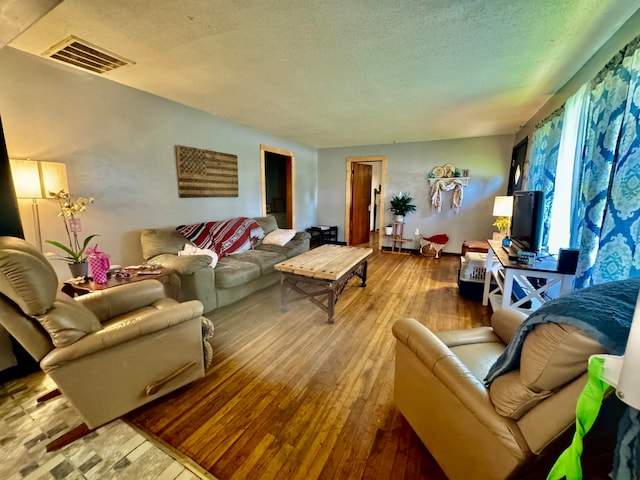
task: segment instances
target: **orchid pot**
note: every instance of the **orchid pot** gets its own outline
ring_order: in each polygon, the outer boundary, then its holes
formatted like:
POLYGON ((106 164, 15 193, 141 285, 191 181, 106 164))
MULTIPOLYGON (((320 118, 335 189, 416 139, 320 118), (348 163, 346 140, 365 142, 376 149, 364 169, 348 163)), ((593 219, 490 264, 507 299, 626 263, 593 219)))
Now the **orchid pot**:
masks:
POLYGON ((88 274, 88 261, 73 263, 69 263, 68 266, 71 274, 73 278, 82 277, 87 278, 88 274))

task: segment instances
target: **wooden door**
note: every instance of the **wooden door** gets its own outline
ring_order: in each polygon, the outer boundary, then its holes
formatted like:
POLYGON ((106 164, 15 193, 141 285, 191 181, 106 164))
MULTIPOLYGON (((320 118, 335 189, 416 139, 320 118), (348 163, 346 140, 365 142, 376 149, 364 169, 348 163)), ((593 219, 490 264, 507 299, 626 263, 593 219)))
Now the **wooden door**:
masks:
POLYGON ((370 228, 370 215, 371 197, 372 175, 372 166, 367 164, 353 163, 351 173, 351 187, 352 197, 350 217, 350 244, 355 245, 369 242, 370 228))

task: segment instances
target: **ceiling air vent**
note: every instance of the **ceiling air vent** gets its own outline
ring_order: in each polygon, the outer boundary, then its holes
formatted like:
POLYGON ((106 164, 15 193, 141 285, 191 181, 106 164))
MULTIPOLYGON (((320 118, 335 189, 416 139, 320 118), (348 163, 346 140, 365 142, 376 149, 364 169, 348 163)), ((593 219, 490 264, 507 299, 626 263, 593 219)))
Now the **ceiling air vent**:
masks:
POLYGON ((121 67, 136 63, 100 48, 76 37, 72 36, 52 47, 42 55, 63 63, 88 71, 99 74, 104 74, 121 67))

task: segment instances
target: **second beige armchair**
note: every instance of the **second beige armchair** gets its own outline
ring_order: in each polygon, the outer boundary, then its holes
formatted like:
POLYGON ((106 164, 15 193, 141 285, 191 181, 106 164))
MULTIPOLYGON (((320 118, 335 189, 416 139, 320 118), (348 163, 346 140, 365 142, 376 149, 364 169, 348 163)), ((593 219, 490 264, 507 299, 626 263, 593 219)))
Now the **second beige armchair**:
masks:
MULTIPOLYGON (((393 327, 396 343, 394 400, 398 408, 450 479, 506 479, 545 478, 557 456, 569 444, 573 431, 576 401, 587 380, 586 368, 589 356, 604 351, 600 344, 572 326, 553 323, 538 325, 525 339, 519 368, 499 377, 487 388, 483 381, 491 367, 503 351, 517 327, 526 317, 515 310, 502 309, 492 315, 492 327, 483 327, 466 330, 434 333, 415 319, 405 318, 396 322, 393 327)), ((621 402, 606 400, 597 422, 587 437, 583 457, 585 478, 606 478, 611 469, 617 424, 622 411, 621 402)))

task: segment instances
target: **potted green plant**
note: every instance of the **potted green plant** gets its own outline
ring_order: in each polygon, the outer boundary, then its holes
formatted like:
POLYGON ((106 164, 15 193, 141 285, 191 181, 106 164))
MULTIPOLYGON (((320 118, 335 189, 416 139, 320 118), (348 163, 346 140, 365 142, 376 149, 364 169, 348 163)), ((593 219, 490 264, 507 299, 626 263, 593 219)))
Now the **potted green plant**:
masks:
POLYGON ((410 194, 400 192, 399 194, 394 196, 390 202, 390 206, 389 210, 396 216, 396 221, 403 222, 405 215, 412 212, 416 212, 416 206, 412 203, 413 199, 410 194))
POLYGON ((94 234, 87 236, 84 240, 80 241, 77 234, 81 232, 81 225, 80 220, 75 216, 86 209, 87 205, 93 202, 93 198, 78 197, 75 201, 71 201, 70 194, 62 190, 57 193, 49 192, 58 202, 60 210, 58 216, 62 217, 68 241, 68 245, 52 240, 46 240, 46 242, 62 250, 65 254, 55 255, 56 259, 64 261, 68 263, 71 274, 75 277, 88 275, 88 269, 87 256, 85 252, 90 241, 98 235, 94 234))

